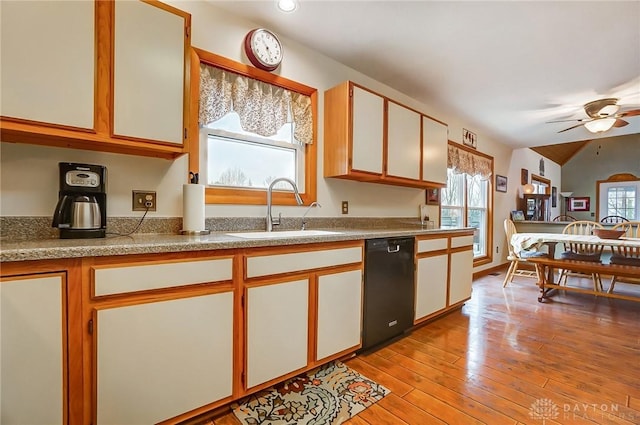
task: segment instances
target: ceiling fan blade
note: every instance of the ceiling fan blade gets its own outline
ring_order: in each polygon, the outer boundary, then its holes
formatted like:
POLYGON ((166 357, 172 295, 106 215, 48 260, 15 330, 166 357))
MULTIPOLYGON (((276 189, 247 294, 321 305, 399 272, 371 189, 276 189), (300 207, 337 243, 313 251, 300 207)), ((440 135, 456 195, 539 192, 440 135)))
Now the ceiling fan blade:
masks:
POLYGON ((558 131, 558 133, 560 133, 576 128, 584 125, 584 123, 581 123, 565 129, 563 130, 558 131))
POLYGON ((640 109, 637 109, 633 110, 625 111, 616 115, 617 117, 634 116, 640 115, 640 109))
POLYGON ((623 127, 629 124, 627 121, 619 119, 616 119, 615 124, 614 122, 613 127, 623 127))
POLYGON ((588 118, 584 118, 582 119, 570 119, 558 120, 548 121, 545 123, 551 123, 566 122, 570 122, 574 121, 581 122, 588 121, 592 120, 588 118))

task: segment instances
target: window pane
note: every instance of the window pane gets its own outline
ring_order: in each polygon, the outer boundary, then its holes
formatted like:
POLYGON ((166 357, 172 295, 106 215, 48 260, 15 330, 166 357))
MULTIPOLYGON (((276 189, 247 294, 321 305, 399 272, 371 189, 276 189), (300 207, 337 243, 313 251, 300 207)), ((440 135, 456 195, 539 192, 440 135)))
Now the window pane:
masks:
POLYGON ((636 204, 636 188, 632 186, 620 186, 618 187, 610 187, 607 191, 607 215, 612 216, 621 216, 631 220, 635 220, 636 204))
POLYGON ((463 208, 441 208, 441 227, 446 228, 453 228, 462 227, 464 223, 462 219, 463 215, 463 208))
POLYGON ((478 207, 487 208, 487 203, 488 180, 481 180, 479 176, 467 176, 467 187, 468 203, 467 201, 469 207, 478 207))
POLYGON ((457 206, 462 207, 464 204, 464 182, 465 174, 454 174, 451 169, 448 169, 447 174, 447 186, 441 190, 441 202, 443 206, 457 206))
POLYGON ((473 244, 474 256, 484 255, 486 254, 487 236, 486 238, 487 229, 486 222, 487 224, 486 209, 476 209, 470 208, 468 211, 468 226, 476 228, 474 235, 473 244))
MULTIPOLYGON (((279 177, 288 177, 296 182, 296 151, 295 147, 287 148, 209 135, 208 140, 208 164, 207 185, 261 188, 267 188, 272 180, 279 177)), ((291 190, 288 185, 283 185, 282 189, 291 190)))

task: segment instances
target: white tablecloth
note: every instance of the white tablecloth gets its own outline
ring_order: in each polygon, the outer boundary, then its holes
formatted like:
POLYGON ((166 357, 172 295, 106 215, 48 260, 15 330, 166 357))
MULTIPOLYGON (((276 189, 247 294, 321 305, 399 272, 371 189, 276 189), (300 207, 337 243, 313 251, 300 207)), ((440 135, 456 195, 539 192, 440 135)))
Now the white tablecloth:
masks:
POLYGON ((515 233, 512 237, 510 242, 516 255, 520 256, 520 254, 523 250, 532 251, 539 251, 542 246, 546 243, 570 242, 579 243, 584 243, 611 246, 627 246, 640 247, 640 238, 602 239, 594 235, 577 235, 565 234, 543 233, 515 233))

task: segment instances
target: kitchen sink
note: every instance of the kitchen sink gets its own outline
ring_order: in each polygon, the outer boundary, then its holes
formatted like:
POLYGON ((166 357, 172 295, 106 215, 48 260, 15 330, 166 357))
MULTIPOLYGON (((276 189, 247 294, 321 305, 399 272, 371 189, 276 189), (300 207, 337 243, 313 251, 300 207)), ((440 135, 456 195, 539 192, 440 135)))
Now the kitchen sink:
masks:
POLYGON ((266 232, 268 231, 252 232, 226 233, 227 235, 247 239, 267 239, 286 238, 307 237, 331 235, 337 235, 342 234, 341 232, 318 230, 297 230, 293 231, 278 231, 266 232))

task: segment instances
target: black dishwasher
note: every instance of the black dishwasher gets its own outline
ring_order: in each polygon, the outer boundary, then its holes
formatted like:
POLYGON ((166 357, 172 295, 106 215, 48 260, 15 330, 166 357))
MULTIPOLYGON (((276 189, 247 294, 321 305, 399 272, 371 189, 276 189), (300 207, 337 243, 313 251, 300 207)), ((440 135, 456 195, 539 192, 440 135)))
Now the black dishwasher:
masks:
POLYGON ((395 238, 373 239, 365 240, 364 291, 364 307, 362 351, 382 343, 402 334, 413 325, 414 312, 414 237, 408 238, 395 238))

